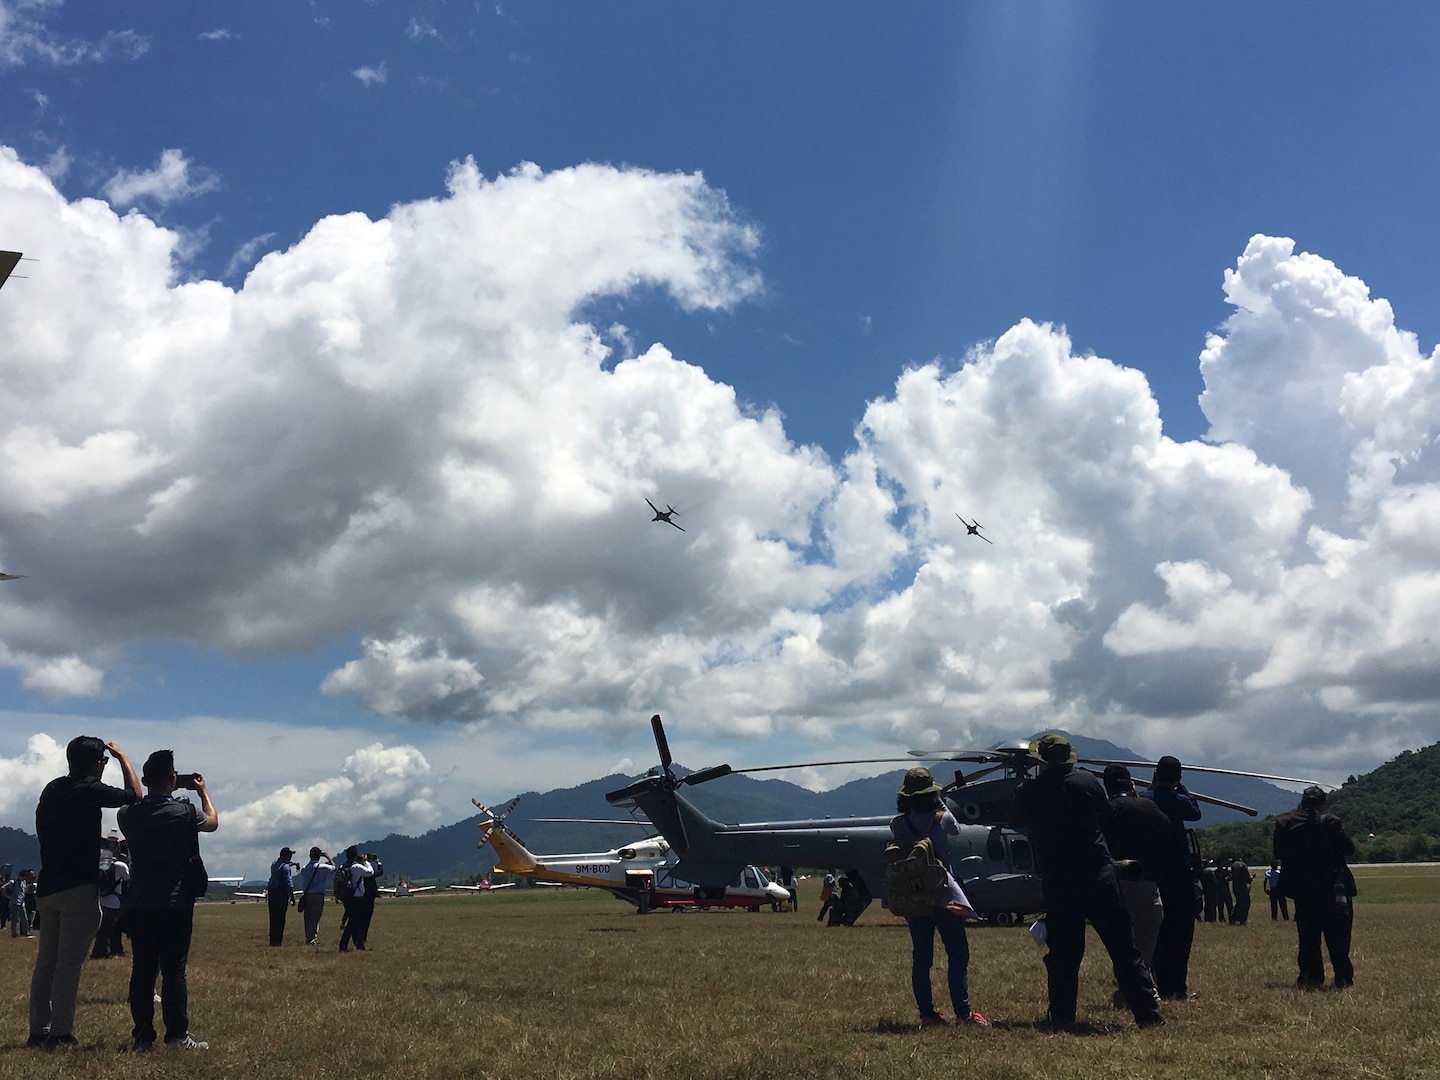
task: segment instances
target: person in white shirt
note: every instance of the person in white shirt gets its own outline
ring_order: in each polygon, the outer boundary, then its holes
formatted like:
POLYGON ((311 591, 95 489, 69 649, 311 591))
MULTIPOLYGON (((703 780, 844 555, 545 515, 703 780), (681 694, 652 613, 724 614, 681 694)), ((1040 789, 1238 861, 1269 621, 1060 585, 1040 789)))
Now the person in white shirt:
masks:
POLYGON ((91 960, 125 956, 121 910, 122 897, 130 878, 128 863, 129 857, 127 849, 117 838, 110 838, 107 842, 115 844, 113 859, 107 873, 106 884, 101 886, 99 903, 101 907, 102 920, 92 947, 91 960))
POLYGON ((349 951, 349 945, 352 940, 358 950, 365 950, 370 915, 373 910, 373 893, 377 871, 367 856, 362 856, 356 845, 351 845, 345 852, 345 865, 341 870, 349 876, 349 895, 341 897, 346 912, 338 951, 349 951))

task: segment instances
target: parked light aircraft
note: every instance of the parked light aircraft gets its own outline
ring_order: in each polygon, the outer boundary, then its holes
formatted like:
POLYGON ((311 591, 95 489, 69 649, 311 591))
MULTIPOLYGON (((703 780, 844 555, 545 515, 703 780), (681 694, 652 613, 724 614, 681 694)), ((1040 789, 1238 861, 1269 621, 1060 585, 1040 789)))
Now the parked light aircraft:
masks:
POLYGON ((398 898, 403 898, 433 891, 438 887, 433 885, 425 886, 411 886, 408 881, 401 880, 395 887, 377 887, 377 894, 398 898))
POLYGON ((538 881, 578 885, 605 889, 636 906, 641 914, 660 907, 742 907, 754 912, 765 906, 789 902, 788 890, 770 880, 764 871, 753 865, 738 865, 709 880, 698 883, 674 874, 677 859, 666 839, 651 837, 627 846, 598 853, 535 855, 528 851, 519 837, 503 823, 518 802, 518 797, 499 815, 472 798, 486 818, 477 824, 483 834, 477 848, 489 843, 497 856, 499 870, 538 881))
POLYGON ((492 883, 488 877, 483 879, 476 885, 452 884, 447 887, 451 890, 465 892, 479 893, 490 892, 514 887, 517 883, 513 882, 492 883))
MULTIPOLYGON (((678 856, 677 872, 702 885, 727 880, 739 866, 755 863, 825 868, 848 874, 866 897, 881 897, 883 890, 883 851, 890 837, 889 816, 723 825, 704 815, 678 789, 731 774, 860 762, 836 761, 737 769, 721 764, 681 777, 676 775, 659 715, 651 719, 662 769, 605 796, 613 806, 640 808, 678 856)), ((864 760, 913 762, 916 756, 949 755, 949 760, 984 761, 989 766, 966 777, 957 769, 955 782, 945 788, 945 801, 961 823, 959 835, 950 838, 951 869, 979 914, 1001 926, 1013 925, 1022 915, 1043 911, 1043 898, 1031 848, 1024 834, 1006 826, 1013 790, 1035 765, 1026 743, 989 751, 912 751, 909 758, 864 760), (974 781, 1003 768, 1005 777, 972 786, 974 781)), ((1206 801, 1255 814, 1254 809, 1196 795, 1206 801)), ((1240 773, 1265 779, 1307 784, 1307 780, 1240 773)), ((1234 772, 1192 767, 1192 772, 1234 772)), ((1153 763, 1125 762, 1128 766, 1153 767, 1153 763)), ((1102 767, 1110 761, 1085 761, 1102 767)))

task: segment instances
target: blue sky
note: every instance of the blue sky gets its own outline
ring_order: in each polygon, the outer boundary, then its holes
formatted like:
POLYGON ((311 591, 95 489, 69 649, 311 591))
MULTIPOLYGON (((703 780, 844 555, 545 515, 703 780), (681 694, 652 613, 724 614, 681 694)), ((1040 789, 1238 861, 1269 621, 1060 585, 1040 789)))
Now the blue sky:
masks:
POLYGON ((1422 540, 1435 512, 1436 138, 1438 16, 1426 6, 1273 5, 1183 9, 1077 3, 915 6, 900 14, 856 5, 109 4, 0 1, 0 145, 7 146, 0 244, 36 256, 0 294, 6 469, 19 472, 0 529, 8 613, 0 615, 0 753, 19 793, 0 815, 16 822, 66 737, 81 730, 224 755, 236 854, 350 827, 338 794, 408 831, 463 817, 467 792, 490 798, 650 763, 646 716, 666 713, 678 757, 694 766, 892 752, 921 742, 1001 738, 1055 724, 1160 753, 1337 779, 1440 736, 1434 651, 1423 617, 1440 556, 1422 540), (643 495, 680 506, 686 534, 651 530, 643 495), (996 541, 987 551, 944 524, 978 515, 996 541))

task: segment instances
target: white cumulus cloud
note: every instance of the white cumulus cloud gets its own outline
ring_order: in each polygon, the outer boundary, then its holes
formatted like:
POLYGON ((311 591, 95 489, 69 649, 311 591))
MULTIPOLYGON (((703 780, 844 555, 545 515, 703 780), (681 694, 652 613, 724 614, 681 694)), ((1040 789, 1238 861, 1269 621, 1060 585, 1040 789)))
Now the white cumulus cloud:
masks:
MULTIPOLYGON (((399 205, 379 221, 354 212, 321 219, 292 248, 266 253, 237 287, 184 277, 181 239, 143 214, 61 196, 42 172, 0 149, 0 231, 48 257, 23 306, 2 309, 0 437, 6 504, 25 509, 0 523, 0 555, 31 575, 0 611, 1 662, 33 674, 53 660, 52 690, 103 677, 135 644, 175 640, 237 656, 282 655, 348 639, 362 643, 323 683, 380 715, 537 732, 628 732, 654 710, 682 718, 720 759, 728 742, 770 735, 898 744, 1008 736, 1057 725, 1211 761, 1322 769, 1368 738, 1377 755, 1440 737, 1440 660, 1427 625, 1440 577, 1434 360, 1360 281, 1284 239, 1254 237, 1223 282, 1234 313, 1198 350, 1211 438, 1182 444, 1164 436, 1156 401, 1140 371, 1076 349, 1063 328, 1025 320, 963 357, 898 370, 892 392, 867 404, 853 445, 836 459, 788 438, 779 412, 756 408, 660 342, 634 350, 621 330, 588 321, 598 302, 662 292, 684 311, 730 308, 762 294, 760 232, 701 176, 589 165, 546 172, 528 164, 493 179, 460 161, 436 197, 399 205), (677 507, 684 533, 651 520, 646 500, 677 507), (984 523, 991 545, 967 534, 956 514, 984 523)), ((353 771, 294 784, 289 800, 326 806, 353 771)), ((384 807, 423 806, 427 796, 407 790, 384 807)))

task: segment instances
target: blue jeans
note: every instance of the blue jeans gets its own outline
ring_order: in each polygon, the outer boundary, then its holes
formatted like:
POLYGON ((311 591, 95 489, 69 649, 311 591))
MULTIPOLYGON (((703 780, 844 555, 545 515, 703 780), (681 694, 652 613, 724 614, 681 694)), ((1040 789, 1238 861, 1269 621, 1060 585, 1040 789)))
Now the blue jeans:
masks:
POLYGON ((935 1014, 930 973, 934 958, 934 937, 937 929, 947 955, 947 977, 950 997, 956 1018, 968 1017, 971 1011, 968 983, 968 968, 969 950, 964 918, 941 909, 934 917, 915 917, 906 919, 912 942, 912 989, 921 1017, 935 1014))

